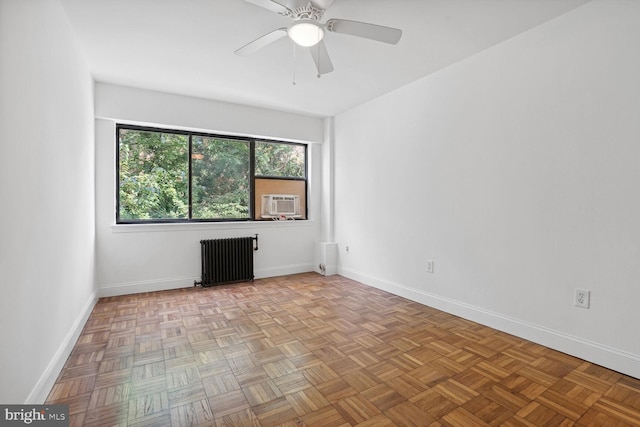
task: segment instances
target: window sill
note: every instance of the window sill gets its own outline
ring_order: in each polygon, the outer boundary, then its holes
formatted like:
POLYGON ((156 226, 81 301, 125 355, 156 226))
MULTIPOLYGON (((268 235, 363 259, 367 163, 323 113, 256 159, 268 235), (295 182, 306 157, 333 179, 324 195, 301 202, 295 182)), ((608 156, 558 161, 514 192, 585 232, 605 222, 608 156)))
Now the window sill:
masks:
POLYGON ((243 229, 259 229, 285 227, 292 227, 296 228, 303 227, 309 227, 314 225, 314 220, 300 220, 298 221, 253 221, 229 222, 182 223, 128 224, 115 224, 111 225, 111 229, 112 233, 137 233, 160 232, 177 232, 197 230, 220 230, 243 229))

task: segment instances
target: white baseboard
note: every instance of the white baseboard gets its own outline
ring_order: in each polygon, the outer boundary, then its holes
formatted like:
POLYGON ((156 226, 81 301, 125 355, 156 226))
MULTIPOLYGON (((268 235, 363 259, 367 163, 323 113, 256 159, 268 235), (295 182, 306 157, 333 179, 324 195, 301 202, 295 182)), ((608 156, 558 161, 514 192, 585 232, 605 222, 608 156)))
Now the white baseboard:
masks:
POLYGON ((43 404, 48 396, 56 380, 73 349, 97 301, 96 293, 93 291, 88 300, 84 306, 50 362, 34 387, 23 404, 43 404))
POLYGON ((640 355, 636 355, 585 339, 498 313, 476 306, 407 287, 401 284, 369 276, 360 272, 340 267, 338 274, 357 281, 414 301, 502 331, 608 368, 636 378, 640 378, 640 355))
POLYGON ((256 279, 274 277, 295 274, 304 273, 314 271, 313 263, 306 263, 304 264, 299 264, 289 265, 263 269, 259 269, 255 270, 254 274, 256 279))
MULTIPOLYGON (((200 276, 190 276, 186 277, 161 279, 113 284, 100 285, 98 288, 98 298, 140 293, 175 289, 193 287, 194 281, 200 281, 200 276)), ((300 264, 281 266, 264 269, 258 269, 253 272, 256 279, 295 274, 313 271, 313 264, 300 264)))
POLYGON ((195 276, 190 276, 188 277, 173 278, 150 280, 124 283, 101 285, 98 288, 98 294, 99 298, 140 293, 167 290, 189 287, 193 287, 195 281, 199 281, 201 277, 195 276))

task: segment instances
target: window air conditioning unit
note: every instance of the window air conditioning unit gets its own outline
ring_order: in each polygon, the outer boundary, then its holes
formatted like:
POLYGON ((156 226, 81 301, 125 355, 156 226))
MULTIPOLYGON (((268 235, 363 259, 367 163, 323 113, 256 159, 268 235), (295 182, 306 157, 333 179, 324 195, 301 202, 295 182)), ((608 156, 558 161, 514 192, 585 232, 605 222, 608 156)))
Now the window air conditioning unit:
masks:
POLYGON ((293 218, 300 217, 300 205, 299 196, 295 195, 275 194, 266 194, 262 196, 262 211, 261 216, 264 218, 275 218, 282 217, 293 218))

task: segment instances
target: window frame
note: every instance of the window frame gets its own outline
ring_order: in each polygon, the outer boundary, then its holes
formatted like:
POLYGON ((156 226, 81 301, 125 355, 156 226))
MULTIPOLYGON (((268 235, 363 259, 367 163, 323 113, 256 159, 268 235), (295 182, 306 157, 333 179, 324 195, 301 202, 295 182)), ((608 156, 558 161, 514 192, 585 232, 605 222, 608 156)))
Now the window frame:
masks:
POLYGON ((305 217, 296 221, 308 221, 308 176, 309 156, 308 144, 263 138, 257 138, 237 135, 219 134, 179 129, 145 126, 122 123, 116 123, 115 142, 116 149, 115 168, 115 225, 145 224, 179 224, 239 222, 264 222, 256 219, 255 204, 255 179, 271 179, 304 181, 305 202, 304 207, 305 217), (122 129, 145 132, 167 133, 188 136, 188 187, 187 191, 188 203, 188 218, 120 219, 120 133, 122 129), (216 139, 234 140, 249 143, 249 200, 248 205, 249 215, 245 218, 193 218, 193 196, 192 192, 193 172, 192 160, 194 136, 216 139), (296 177, 256 175, 255 146, 257 142, 299 146, 304 147, 304 177, 296 177))

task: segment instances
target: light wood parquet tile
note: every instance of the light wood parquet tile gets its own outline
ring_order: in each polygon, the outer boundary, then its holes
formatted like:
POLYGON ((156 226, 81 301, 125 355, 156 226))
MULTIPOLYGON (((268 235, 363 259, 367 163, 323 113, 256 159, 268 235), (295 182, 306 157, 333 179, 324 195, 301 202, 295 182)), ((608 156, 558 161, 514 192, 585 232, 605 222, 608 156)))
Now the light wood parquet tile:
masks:
POLYGON ((293 426, 563 426, 640 426, 640 381, 593 364, 338 276, 325 277, 310 273, 204 289, 190 288, 101 299, 96 305, 46 402, 70 404, 70 426, 293 426))

